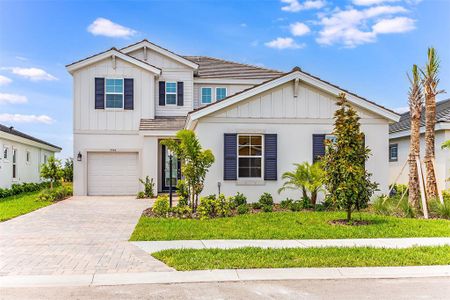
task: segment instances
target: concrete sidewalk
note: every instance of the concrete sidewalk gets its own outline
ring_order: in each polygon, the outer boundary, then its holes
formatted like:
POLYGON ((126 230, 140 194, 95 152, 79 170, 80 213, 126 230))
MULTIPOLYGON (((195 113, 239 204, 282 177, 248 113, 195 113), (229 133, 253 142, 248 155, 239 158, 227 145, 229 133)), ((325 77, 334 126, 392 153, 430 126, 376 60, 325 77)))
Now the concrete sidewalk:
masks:
POLYGON ((181 249, 185 248, 198 249, 213 249, 211 248, 228 249, 247 247, 274 248, 298 248, 321 247, 364 247, 387 248, 407 248, 415 246, 435 246, 450 245, 450 238, 388 238, 366 239, 339 239, 305 240, 186 240, 164 241, 144 241, 130 242, 147 252, 152 253, 169 249, 181 249))
POLYGON ((0 287, 4 288, 9 287, 38 287, 61 286, 99 286, 135 284, 152 284, 189 283, 212 282, 256 281, 287 280, 306 280, 317 279, 324 280, 347 279, 362 279, 366 278, 379 279, 412 278, 439 277, 450 277, 450 266, 412 266, 410 267, 371 267, 349 268, 291 268, 269 269, 247 269, 191 271, 181 272, 177 271, 169 272, 120 273, 111 274, 75 275, 14 276, 0 276, 0 287))

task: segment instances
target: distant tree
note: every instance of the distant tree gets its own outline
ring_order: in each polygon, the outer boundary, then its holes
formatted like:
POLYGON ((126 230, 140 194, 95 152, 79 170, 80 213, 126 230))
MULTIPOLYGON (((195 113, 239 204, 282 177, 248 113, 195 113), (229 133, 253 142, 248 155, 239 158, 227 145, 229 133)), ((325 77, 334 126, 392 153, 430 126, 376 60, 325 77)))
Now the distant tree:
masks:
POLYGON ((53 189, 54 182, 60 181, 63 175, 63 171, 61 165, 61 161, 53 156, 50 156, 45 164, 42 164, 40 172, 40 175, 42 178, 50 180, 50 189, 53 189))
POLYGON ((184 129, 177 132, 176 139, 170 139, 160 142, 176 154, 177 158, 181 159, 181 171, 189 191, 189 202, 192 207, 193 211, 195 211, 198 205, 198 197, 204 187, 204 180, 209 168, 214 162, 215 158, 211 150, 203 150, 201 144, 193 131, 184 129))
POLYGON ((69 182, 73 182, 73 159, 71 158, 67 158, 64 163, 63 172, 63 177, 64 181, 69 182))
POLYGON ((417 65, 413 65, 412 72, 412 76, 407 75, 410 82, 409 97, 410 118, 411 126, 410 142, 409 165, 409 188, 408 201, 411 206, 415 208, 419 208, 420 187, 419 182, 417 164, 417 158, 419 158, 420 152, 420 128, 421 116, 423 105, 423 97, 421 84, 421 80, 417 65))
POLYGON ((360 129, 359 117, 355 109, 350 106, 346 99, 346 95, 342 92, 338 97, 338 108, 333 116, 335 120, 333 134, 336 138, 335 141, 328 141, 326 147, 326 153, 322 159, 325 172, 324 181, 327 192, 326 197, 340 209, 344 209, 347 213, 347 221, 351 221, 351 215, 353 211, 366 207, 370 199, 379 184, 370 181, 371 174, 366 171, 365 164, 370 154, 369 148, 365 147, 364 136, 360 129))

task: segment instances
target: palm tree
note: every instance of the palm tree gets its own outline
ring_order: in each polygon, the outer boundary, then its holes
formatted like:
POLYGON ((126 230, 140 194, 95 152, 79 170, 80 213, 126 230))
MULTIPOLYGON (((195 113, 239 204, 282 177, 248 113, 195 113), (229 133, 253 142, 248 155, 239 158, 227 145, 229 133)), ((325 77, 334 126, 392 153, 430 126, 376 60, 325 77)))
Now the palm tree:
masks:
POLYGON ((419 208, 419 196, 420 190, 417 166, 416 161, 420 154, 420 127, 421 115, 423 104, 423 97, 421 84, 421 80, 417 65, 413 65, 412 72, 412 77, 408 76, 411 85, 409 91, 409 102, 411 126, 410 143, 409 166, 409 203, 412 207, 419 208))
POLYGON ((280 193, 283 191, 288 189, 293 190, 302 190, 302 197, 305 199, 309 198, 312 205, 314 206, 316 205, 318 192, 322 189, 324 173, 319 163, 315 163, 311 165, 307 162, 305 162, 301 164, 294 164, 296 170, 289 172, 284 172, 281 179, 285 180, 282 187, 277 191, 280 193), (312 195, 308 198, 308 192, 312 195))
POLYGON ((423 84, 425 95, 425 153, 424 162, 426 170, 426 192, 429 199, 436 198, 437 194, 436 175, 434 171, 433 163, 435 155, 435 134, 436 112, 436 95, 443 92, 438 90, 439 78, 438 80, 439 62, 435 49, 432 47, 428 49, 428 60, 424 70, 421 70, 423 77, 423 84))

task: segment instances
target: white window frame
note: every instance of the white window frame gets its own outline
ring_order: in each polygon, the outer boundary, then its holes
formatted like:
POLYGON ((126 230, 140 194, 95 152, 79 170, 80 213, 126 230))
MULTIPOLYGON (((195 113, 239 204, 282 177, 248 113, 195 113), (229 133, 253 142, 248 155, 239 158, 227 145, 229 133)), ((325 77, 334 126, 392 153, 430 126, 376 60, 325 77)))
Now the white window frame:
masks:
POLYGON ((4 159, 5 162, 8 162, 9 160, 9 146, 5 145, 3 146, 3 150, 1 158, 4 159), (6 151, 6 158, 4 155, 5 153, 5 149, 6 151))
POLYGON ((28 164, 28 166, 31 162, 31 152, 28 150, 26 150, 26 164, 28 164))
POLYGON ((171 81, 166 81, 165 84, 165 105, 168 106, 177 106, 178 98, 177 99, 178 90, 178 86, 177 82, 171 81), (167 92, 167 84, 169 84, 170 83, 174 83, 175 85, 175 92, 167 92), (173 95, 175 95, 175 103, 167 103, 167 96, 168 94, 173 95))
POLYGON ((389 144, 389 162, 397 162, 398 160, 398 143, 392 143, 394 144, 389 144), (391 150, 394 146, 396 149, 396 156, 394 159, 391 154, 391 150))
POLYGON ((252 133, 243 133, 237 135, 237 176, 238 180, 242 180, 263 179, 264 177, 264 138, 265 138, 264 134, 252 133), (239 159, 242 158, 261 158, 261 176, 257 177, 240 177, 239 174, 239 159), (260 156, 250 155, 240 155, 239 152, 239 145, 240 147, 239 141, 239 137, 241 136, 249 136, 250 138, 250 148, 251 146, 251 137, 254 136, 260 136, 261 138, 261 154, 260 156))
POLYGON ((105 110, 124 110, 124 78, 115 78, 107 77, 109 78, 105 78, 105 84, 104 88, 105 92, 104 105, 105 110), (121 108, 107 107, 107 103, 106 99, 108 94, 115 95, 122 95, 122 106, 121 108), (115 92, 107 92, 107 88, 106 90, 107 84, 107 80, 121 80, 122 82, 122 91, 121 93, 115 92))
POLYGON ((11 172, 12 170, 12 179, 13 181, 17 181, 18 179, 18 169, 17 165, 18 157, 18 149, 13 147, 12 148, 12 158, 11 156, 12 167, 11 172))
POLYGON ((220 101, 226 98, 227 96, 228 98, 228 91, 227 87, 223 87, 219 86, 220 87, 216 87, 215 90, 215 102, 220 101), (217 97, 217 93, 218 89, 225 89, 225 97, 219 100, 217 97))
POLYGON ((210 104, 214 102, 214 99, 213 90, 215 90, 211 87, 201 87, 200 90, 200 101, 201 105, 206 105, 210 104), (209 102, 203 102, 203 90, 206 89, 210 89, 211 91, 211 101, 209 102))

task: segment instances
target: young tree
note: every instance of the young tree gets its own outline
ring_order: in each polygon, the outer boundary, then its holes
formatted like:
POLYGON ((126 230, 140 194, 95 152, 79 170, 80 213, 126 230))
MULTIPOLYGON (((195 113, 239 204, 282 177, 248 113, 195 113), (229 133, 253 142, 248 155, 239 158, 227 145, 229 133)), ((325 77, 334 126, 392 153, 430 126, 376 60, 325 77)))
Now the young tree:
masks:
POLYGON ((323 185, 323 178, 324 172, 319 163, 315 163, 312 165, 307 162, 300 164, 294 164, 296 170, 292 171, 283 173, 282 178, 286 182, 284 182, 282 187, 278 190, 278 194, 287 189, 294 190, 302 190, 302 197, 305 199, 310 199, 311 205, 315 206, 317 201, 317 195, 323 185), (308 190, 311 196, 308 198, 308 190))
POLYGON ((69 158, 65 160, 63 170, 63 177, 64 181, 69 182, 73 182, 73 159, 71 158, 69 158))
POLYGON ((428 50, 428 60, 424 70, 421 70, 423 77, 423 84, 425 96, 425 154, 424 161, 426 172, 426 192, 429 199, 436 198, 437 194, 436 174, 434 173, 433 163, 435 155, 435 134, 436 112, 436 95, 443 92, 438 90, 439 78, 438 79, 439 65, 439 61, 435 49, 431 47, 428 50))
POLYGON ((421 80, 417 65, 413 65, 412 72, 412 76, 407 75, 411 85, 409 91, 409 99, 410 117, 411 127, 410 142, 409 165, 409 197, 408 201, 411 206, 415 208, 419 208, 419 204, 420 190, 417 166, 416 161, 420 154, 420 128, 421 116, 423 105, 423 97, 421 85, 421 80))
POLYGON ((359 118, 355 109, 351 107, 347 101, 344 92, 338 96, 338 108, 333 116, 335 120, 333 134, 336 138, 334 142, 327 142, 327 150, 322 160, 325 173, 324 181, 327 192, 327 198, 339 208, 344 209, 347 213, 347 221, 351 220, 351 212, 366 207, 378 184, 370 181, 371 174, 365 170, 365 163, 370 154, 370 150, 365 146, 364 135, 360 130, 359 118))
POLYGON ((189 202, 191 205, 194 212, 198 204, 198 195, 203 191, 205 177, 209 168, 214 162, 215 158, 211 150, 203 150, 198 139, 193 131, 184 129, 177 132, 176 139, 170 139, 160 142, 167 147, 176 154, 176 155, 181 161, 181 170, 189 190, 189 202))
POLYGON ((40 176, 45 179, 49 179, 50 181, 50 189, 53 189, 53 183, 61 179, 63 175, 63 171, 61 167, 61 161, 53 156, 50 156, 48 159, 46 164, 42 164, 40 172, 40 176))

